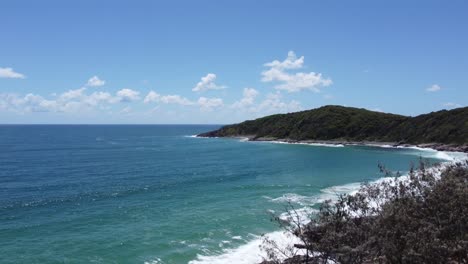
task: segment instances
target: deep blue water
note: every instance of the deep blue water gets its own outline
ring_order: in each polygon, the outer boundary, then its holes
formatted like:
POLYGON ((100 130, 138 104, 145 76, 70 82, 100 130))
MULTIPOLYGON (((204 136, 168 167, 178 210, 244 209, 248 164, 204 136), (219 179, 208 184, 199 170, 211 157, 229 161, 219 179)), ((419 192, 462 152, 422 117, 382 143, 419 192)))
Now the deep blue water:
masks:
POLYGON ((206 256, 214 256, 229 252, 255 239, 257 235, 277 230, 276 224, 271 223, 267 210, 282 211, 284 197, 293 197, 299 207, 307 203, 314 204, 325 188, 381 178, 376 164, 381 161, 393 170, 407 170, 411 161, 416 162, 419 155, 432 156, 427 153, 413 150, 367 147, 334 147, 291 145, 255 142, 244 142, 234 139, 218 139, 194 138, 188 136, 215 129, 219 126, 194 125, 45 125, 23 126, 0 126, 0 263, 184 263, 206 256))

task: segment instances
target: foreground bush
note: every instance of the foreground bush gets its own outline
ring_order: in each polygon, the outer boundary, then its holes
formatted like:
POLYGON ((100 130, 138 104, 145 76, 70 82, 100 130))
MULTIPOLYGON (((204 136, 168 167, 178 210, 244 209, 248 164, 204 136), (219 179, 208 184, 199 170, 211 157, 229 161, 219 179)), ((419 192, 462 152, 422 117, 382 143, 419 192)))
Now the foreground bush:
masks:
MULTIPOLYGON (((452 165, 439 171, 433 168, 428 168, 422 161, 417 170, 411 170, 408 177, 397 178, 370 185, 364 185, 356 195, 341 195, 336 203, 329 201, 322 204, 319 211, 311 220, 309 224, 303 225, 298 221, 291 221, 290 230, 302 242, 287 250, 275 247, 275 242, 266 240, 264 246, 268 253, 270 260, 263 263, 410 263, 468 263, 468 175, 467 162, 452 165)), ((296 211, 290 209, 291 215, 296 211)))

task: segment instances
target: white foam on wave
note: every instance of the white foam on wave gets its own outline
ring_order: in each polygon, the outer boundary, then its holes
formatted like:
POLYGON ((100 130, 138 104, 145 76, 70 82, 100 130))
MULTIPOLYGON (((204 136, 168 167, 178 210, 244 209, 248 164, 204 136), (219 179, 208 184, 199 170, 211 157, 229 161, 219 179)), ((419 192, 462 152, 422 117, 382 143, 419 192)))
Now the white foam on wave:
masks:
MULTIPOLYGON (((260 249, 265 238, 259 236, 245 244, 233 249, 225 249, 223 253, 218 255, 211 256, 197 255, 196 259, 189 262, 189 264, 229 264, 233 263, 240 264, 254 264, 262 262, 267 257, 265 252, 260 249)), ((288 233, 281 231, 276 231, 266 235, 267 238, 278 243, 278 247, 285 248, 295 243, 300 243, 300 240, 296 237, 288 233)))
POLYGON ((194 134, 196 135, 185 135, 182 137, 190 138, 205 139, 220 138, 218 137, 211 137, 201 136, 194 134))
MULTIPOLYGON (((290 233, 283 231, 275 231, 265 235, 264 237, 254 235, 254 239, 249 241, 245 244, 233 249, 224 249, 223 253, 216 255, 204 255, 198 254, 196 259, 189 262, 189 264, 223 264, 228 263, 251 264, 256 264, 261 262, 267 258, 266 252, 261 249, 265 238, 276 243, 279 248, 286 248, 291 247, 295 244, 301 243, 300 239, 290 233)), ((272 202, 279 203, 284 203, 288 202, 305 206, 292 211, 283 213, 278 217, 284 221, 294 221, 304 225, 308 223, 312 214, 318 211, 310 206, 330 198, 335 191, 342 191, 354 189, 356 185, 348 184, 347 185, 339 186, 323 189, 321 194, 314 196, 305 196, 292 193, 288 193, 276 198, 264 197, 272 202)), ((231 239, 241 240, 243 238, 238 236, 231 239)), ((272 209, 270 212, 275 213, 272 209)))
MULTIPOLYGON (((430 158, 434 158, 449 161, 455 161, 455 154, 453 154, 458 152, 451 152, 439 151, 434 149, 428 148, 423 148, 415 146, 398 146, 394 148, 401 149, 409 149, 416 150, 417 152, 413 154, 419 155, 423 157, 430 158)), ((412 154, 414 153, 409 153, 412 154)))
POLYGON ((305 207, 297 209, 291 210, 287 212, 282 213, 279 217, 282 221, 299 223, 303 225, 307 224, 310 220, 310 216, 313 214, 318 212, 319 211, 315 209, 310 207, 305 207))
POLYGON ((300 145, 314 146, 323 147, 344 147, 344 145, 342 144, 321 143, 317 143, 299 142, 294 142, 276 141, 256 141, 259 142, 263 142, 277 144, 281 144, 300 145))
MULTIPOLYGON (((406 154, 412 155, 416 155, 427 158, 433 158, 447 161, 456 162, 468 159, 468 154, 461 152, 445 151, 441 151, 434 149, 430 148, 426 148, 415 146, 394 146, 390 145, 370 144, 364 144, 365 146, 369 146, 383 148, 403 149, 410 150, 416 150, 413 152, 409 152, 406 154)), ((404 154, 406 153, 401 153, 404 154)))
MULTIPOLYGON (((322 189, 319 194, 312 196, 305 196, 292 193, 288 193, 276 198, 265 196, 263 197, 273 202, 289 202, 305 206, 295 210, 301 224, 307 223, 311 214, 318 211, 310 207, 316 204, 329 200, 336 201, 339 194, 356 194, 362 186, 360 182, 346 184, 329 187, 322 189)), ((203 255, 199 254, 196 259, 189 262, 189 264, 223 264, 227 263, 254 264, 262 262, 266 257, 266 253, 261 249, 264 239, 259 236, 255 236, 255 238, 236 248, 226 249, 220 255, 203 255)), ((446 160, 438 167, 428 168, 438 176, 443 169, 451 164, 468 159, 468 154, 459 152, 445 152, 429 149, 414 147, 406 147, 412 148, 426 154, 424 157, 432 157, 446 160)), ((276 231, 264 235, 269 239, 275 242, 281 248, 286 248, 296 243, 302 243, 299 239, 291 234, 281 231, 276 231)), ((393 181, 394 177, 383 177, 370 183, 377 183, 385 181, 393 181)), ((280 214, 279 218, 286 221, 290 220, 291 214, 287 213, 280 214)), ((399 179, 404 181, 410 176, 406 175, 401 175, 399 179)), ((243 238, 239 237, 232 237, 232 239, 239 240, 243 238)), ((395 148, 389 145, 384 147, 395 148)))
POLYGON ((441 151, 434 149, 430 148, 426 148, 414 146, 395 146, 387 144, 377 144, 367 143, 365 144, 348 144, 348 146, 367 146, 380 148, 399 149, 415 150, 415 152, 410 152, 407 154, 421 156, 427 158, 434 158, 447 161, 458 161, 463 160, 467 158, 467 154, 462 152, 441 151))
POLYGON ((365 145, 374 147, 389 148, 394 148, 396 147, 391 145, 385 144, 381 144, 383 145, 379 144, 367 144, 365 145))
POLYGON ((329 200, 336 201, 339 195, 342 194, 354 194, 358 192, 361 187, 361 183, 359 182, 356 182, 352 183, 329 187, 320 190, 321 193, 318 196, 318 202, 321 203, 327 200, 329 200))
POLYGON ((314 197, 305 196, 293 193, 288 193, 276 198, 272 198, 268 199, 273 202, 280 203, 288 203, 286 202, 302 205, 308 205, 313 204, 318 200, 314 197))
POLYGON ((159 258, 155 258, 154 260, 146 261, 145 260, 144 264, 161 264, 163 263, 161 259, 159 258))
MULTIPOLYGON (((360 184, 346 184, 348 185, 337 186, 323 189, 321 194, 313 196, 305 196, 292 193, 288 193, 276 198, 263 197, 275 203, 284 203, 288 202, 304 206, 289 212, 285 212, 278 216, 282 221, 298 221, 302 224, 307 224, 311 215, 318 211, 310 207, 313 205, 331 198, 337 192, 343 192, 350 190, 359 189, 360 184)), ((264 241, 264 237, 254 235, 254 239, 247 242, 247 243, 236 248, 228 249, 224 249, 223 253, 216 255, 203 255, 199 254, 196 259, 189 262, 189 264, 223 264, 227 263, 254 264, 262 262, 267 256, 261 247, 264 241)), ((274 231, 264 236, 277 244, 279 248, 286 248, 301 242, 299 238, 287 232, 281 231, 274 231)), ((237 237, 232 237, 232 239, 240 240, 243 238, 239 236, 237 237)))

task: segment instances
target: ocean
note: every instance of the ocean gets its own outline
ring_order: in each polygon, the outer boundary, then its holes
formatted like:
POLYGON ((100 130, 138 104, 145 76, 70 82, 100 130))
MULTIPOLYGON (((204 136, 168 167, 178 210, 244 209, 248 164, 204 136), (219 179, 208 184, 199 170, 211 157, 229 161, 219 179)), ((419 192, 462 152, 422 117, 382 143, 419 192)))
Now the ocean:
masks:
POLYGON ((218 125, 2 125, 0 129, 0 263, 255 263, 261 259, 261 234, 280 235, 278 226, 271 218, 271 213, 284 214, 288 201, 297 209, 317 209, 320 201, 357 189, 362 182, 373 181, 383 177, 377 166, 380 162, 391 170, 404 172, 422 156, 433 163, 451 159, 445 153, 419 149, 403 149, 362 146, 348 146, 342 147, 319 145, 276 144, 271 142, 248 142, 244 140, 220 138, 197 138, 192 135, 218 128, 218 125))

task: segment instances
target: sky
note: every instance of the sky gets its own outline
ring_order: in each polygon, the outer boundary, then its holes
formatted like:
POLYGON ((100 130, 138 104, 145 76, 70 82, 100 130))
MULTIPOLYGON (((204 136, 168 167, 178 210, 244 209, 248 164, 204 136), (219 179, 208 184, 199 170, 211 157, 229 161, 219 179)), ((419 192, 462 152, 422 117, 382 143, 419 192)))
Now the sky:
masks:
POLYGON ((0 1, 0 124, 227 124, 277 113, 284 113, 315 108, 326 105, 342 105, 412 116, 434 111, 468 106, 468 1, 302 1, 298 0, 278 1, 206 1, 129 1, 42 1, 0 1))

